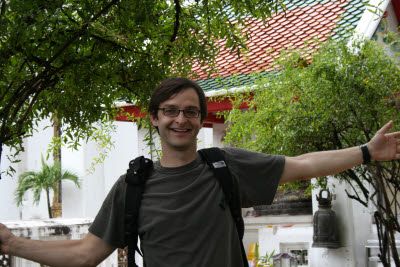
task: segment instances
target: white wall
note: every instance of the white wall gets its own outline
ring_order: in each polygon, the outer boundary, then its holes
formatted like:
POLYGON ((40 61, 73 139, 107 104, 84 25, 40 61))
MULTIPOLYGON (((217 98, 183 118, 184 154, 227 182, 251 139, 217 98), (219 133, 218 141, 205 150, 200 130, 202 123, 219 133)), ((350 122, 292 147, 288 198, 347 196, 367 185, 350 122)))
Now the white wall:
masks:
MULTIPOLYGON (((338 266, 361 267, 366 266, 366 251, 365 247, 367 243, 367 239, 371 236, 371 214, 368 208, 366 208, 359 203, 347 197, 345 190, 352 194, 353 192, 350 186, 344 183, 339 183, 335 178, 330 178, 329 181, 331 193, 333 194, 332 209, 336 214, 336 221, 338 228, 339 236, 341 247, 337 249, 317 248, 312 248, 312 252, 309 256, 312 266, 338 266)), ((318 209, 318 203, 316 199, 316 194, 318 194, 320 190, 313 190, 313 208, 314 214, 318 209)))
MULTIPOLYGON (((307 249, 309 254, 308 253, 309 258, 312 252, 311 248, 313 228, 312 225, 295 225, 290 227, 286 227, 278 225, 273 226, 275 227, 263 228, 259 230, 259 243, 260 247, 259 252, 260 255, 271 254, 274 250, 274 255, 280 253, 286 252, 288 251, 283 251, 285 247, 297 247, 299 246, 303 249, 307 249)), ((327 266, 343 266, 341 265, 324 265, 327 266)), ((312 265, 315 266, 324 266, 322 265, 312 265)))
MULTIPOLYGON (((31 191, 24 196, 23 207, 17 207, 14 200, 14 192, 17 187, 17 180, 19 175, 26 171, 40 171, 42 166, 41 161, 41 154, 44 157, 46 162, 52 164, 52 155, 46 160, 48 145, 53 135, 53 128, 51 127, 45 128, 51 125, 50 120, 46 119, 47 120, 40 121, 37 128, 38 132, 32 136, 25 139, 23 145, 26 150, 17 157, 22 161, 12 165, 17 172, 11 177, 2 174, 2 180, 0 180, 0 202, 5 209, 0 209, 0 220, 31 219, 48 218, 46 195, 44 191, 42 192, 41 199, 38 205, 32 205, 33 195, 31 191)), ((12 154, 8 147, 3 146, 3 152, 1 158, 1 170, 4 171, 11 165, 8 159, 7 161, 7 156, 12 154)), ((52 193, 50 197, 52 198, 52 193)))
MULTIPOLYGON (((56 240, 74 240, 83 238, 87 234, 89 226, 93 220, 90 219, 54 219, 50 220, 18 221, 10 221, 4 224, 17 236, 37 240, 53 241, 56 240)), ((16 257, 12 257, 12 266, 17 267, 39 267, 43 265, 27 260, 16 257)), ((114 252, 98 266, 101 267, 107 267, 118 266, 117 252, 114 252)))
MULTIPOLYGON (((78 151, 62 147, 62 167, 78 174, 81 179, 81 188, 77 188, 72 182, 63 181, 62 188, 62 206, 63 220, 68 221, 64 218, 93 218, 97 213, 104 199, 115 182, 127 170, 129 161, 140 155, 150 157, 149 153, 150 149, 143 140, 146 134, 146 129, 139 129, 134 123, 126 122, 115 122, 116 130, 112 135, 114 146, 103 163, 96 165, 93 173, 88 172, 94 158, 99 156, 101 149, 94 141, 82 142, 78 151)), ((41 166, 40 154, 45 155, 54 131, 51 127, 45 130, 43 128, 50 125, 50 121, 44 121, 39 124, 38 132, 24 141, 25 152, 20 155, 21 162, 13 166, 17 171, 13 178, 4 176, 0 183, 0 201, 3 207, 0 211, 0 222, 16 220, 43 219, 48 218, 46 202, 44 192, 39 206, 32 206, 32 198, 31 193, 26 194, 23 208, 17 208, 13 201, 14 197, 13 193, 17 185, 17 176, 23 172, 30 170, 40 170, 41 166)), ((205 128, 199 132, 199 148, 212 146, 212 137, 213 129, 205 128)), ((6 157, 11 152, 7 147, 3 147, 3 153, 1 163, 2 170, 6 170, 10 164, 6 157)), ((114 252, 101 266, 116 266, 117 259, 114 252)), ((37 266, 39 265, 17 258, 17 266, 37 266)), ((137 257, 137 263, 140 267, 142 262, 141 257, 137 257)), ((39 239, 49 239, 34 235, 30 238, 39 239)), ((159 139, 157 134, 155 144, 159 149, 159 139)), ((9 222, 10 227, 20 223, 9 222)), ((83 234, 76 238, 81 238, 87 233, 87 228, 83 234)), ((52 157, 50 156, 48 163, 52 163, 52 157)), ((29 221, 29 225, 35 224, 29 221)))
POLYGON ((368 4, 371 5, 366 9, 370 9, 376 11, 374 12, 368 12, 370 11, 364 12, 364 13, 359 22, 355 30, 355 35, 356 37, 363 36, 367 39, 371 39, 376 30, 384 11, 387 10, 387 7, 391 1, 389 0, 370 0, 368 4), (370 8, 370 7, 375 5, 378 9, 370 8))
MULTIPOLYGON (((0 202, 2 206, 0 210, 0 221, 9 220, 15 220, 19 219, 20 209, 16 207, 14 200, 14 190, 17 186, 17 175, 12 176, 14 177, 6 176, 4 173, 0 182, 0 202)), ((3 145, 3 151, 1 157, 1 172, 5 172, 9 168, 10 164, 5 155, 10 155, 11 153, 9 148, 3 145)))
POLYGON ((224 139, 226 134, 226 130, 228 126, 227 124, 214 124, 213 127, 213 145, 217 147, 223 147, 223 145, 222 143, 224 139))
MULTIPOLYGON (((313 238, 313 229, 312 216, 286 216, 288 215, 274 216, 246 217, 244 219, 246 227, 244 242, 247 250, 248 244, 258 242, 260 247, 259 251, 262 256, 275 250, 275 254, 286 252, 284 248, 293 247, 308 249, 309 266, 313 267, 328 266, 362 267, 367 266, 366 257, 366 250, 367 240, 374 236, 371 226, 372 222, 371 210, 363 206, 359 203, 346 197, 345 189, 352 194, 352 190, 348 184, 340 183, 335 179, 330 177, 329 182, 329 187, 333 196, 332 205, 332 209, 336 214, 336 221, 340 238, 341 247, 337 249, 317 248, 312 248, 313 238), (256 233, 258 240, 254 240, 256 233)), ((313 212, 315 213, 318 209, 318 203, 316 199, 319 189, 313 191, 313 212)))
MULTIPOLYGON (((94 141, 82 142, 78 151, 62 147, 62 167, 76 173, 81 178, 81 188, 77 188, 71 181, 63 181, 62 188, 62 210, 64 218, 93 218, 97 213, 104 199, 115 182, 128 168, 129 161, 140 155, 150 157, 149 148, 143 140, 146 134, 146 129, 139 129, 133 122, 114 122, 116 129, 112 134, 113 147, 104 162, 96 165, 94 172, 90 173, 89 170, 94 158, 99 156, 101 149, 94 141)), ((15 220, 44 219, 48 218, 47 207, 44 191, 39 206, 32 205, 32 193, 28 192, 24 198, 23 207, 17 208, 14 202, 14 192, 17 185, 17 178, 19 174, 29 170, 39 171, 41 167, 41 153, 46 157, 46 152, 53 135, 53 127, 44 130, 45 126, 50 126, 50 120, 46 120, 39 123, 38 131, 31 137, 24 140, 25 151, 19 155, 20 163, 13 165, 17 172, 13 177, 3 176, 0 182, 0 200, 4 208, 0 209, 0 221, 15 220)), ((200 148, 212 146, 213 138, 213 130, 209 128, 200 129, 198 147, 200 148)), ((6 157, 10 153, 9 148, 3 147, 1 167, 4 172, 10 164, 6 157)), ((158 148, 160 144, 157 133, 155 143, 158 148)), ((52 163, 52 156, 45 162, 52 163)))
POLYGON ((198 150, 200 149, 213 147, 214 146, 213 137, 213 129, 211 128, 202 128, 199 133, 198 136, 198 141, 197 146, 198 150))
POLYGON ((69 169, 77 171, 82 179, 82 185, 80 189, 76 188, 72 182, 66 181, 63 182, 62 202, 63 217, 67 218, 80 217, 94 217, 97 213, 104 199, 115 182, 120 176, 126 172, 130 160, 138 156, 138 132, 135 124, 127 122, 115 122, 116 127, 116 131, 112 133, 112 139, 115 143, 104 162, 96 165, 94 172, 90 173, 87 171, 89 170, 94 158, 99 156, 101 149, 93 140, 82 144, 79 151, 68 150, 64 149, 62 153, 62 166, 69 169))
MULTIPOLYGON (((143 129, 138 130, 136 124, 125 122, 116 122, 117 129, 113 136, 115 145, 104 162, 96 166, 94 173, 90 174, 87 172, 94 157, 98 156, 99 148, 94 142, 83 143, 79 151, 62 148, 62 164, 64 168, 77 172, 82 179, 82 186, 79 190, 69 182, 63 182, 63 218, 69 218, 86 217, 93 218, 96 214, 109 190, 121 174, 125 173, 130 160, 141 154, 147 154, 149 150, 142 141, 145 134, 143 129)), ((349 188, 344 185, 336 184, 335 190, 336 198, 333 202, 333 209, 336 213, 343 247, 335 250, 329 249, 309 248, 309 254, 310 266, 365 266, 365 247, 366 241, 371 235, 371 217, 370 212, 359 204, 347 198, 344 190, 349 188)), ((17 208, 13 202, 13 195, 16 185, 16 176, 27 170, 39 170, 41 166, 40 155, 45 155, 47 148, 52 136, 52 128, 40 131, 32 137, 26 139, 24 143, 26 151, 20 155, 21 162, 15 166, 17 173, 13 178, 4 176, 0 183, 0 200, 4 208, 0 210, 0 221, 18 219, 47 218, 47 210, 44 198, 38 207, 31 205, 31 196, 27 196, 23 208, 17 208)), ((309 216, 302 221, 298 218, 289 218, 295 225, 291 227, 281 227, 280 224, 287 223, 288 218, 279 218, 273 215, 274 221, 262 221, 266 217, 252 218, 245 218, 246 224, 252 235, 252 240, 258 233, 258 240, 260 244, 260 254, 274 250, 278 253, 282 247, 291 244, 312 244, 312 227, 309 216), (275 224, 276 228, 267 228, 267 224, 275 224)), ((212 145, 220 145, 225 131, 226 125, 216 125, 214 129, 206 128, 202 129, 199 134, 199 148, 208 147, 212 145)), ((10 152, 5 147, 2 158, 2 169, 7 168, 7 161, 4 157, 10 152)), ((314 198, 313 207, 314 213, 318 208, 314 198)), ((50 122, 41 122, 40 127, 47 126, 50 122)), ((316 191, 312 193, 315 198, 316 191)))
POLYGON ((313 215, 269 215, 271 216, 249 217, 244 217, 245 227, 245 232, 243 242, 246 252, 248 249, 250 244, 255 243, 259 243, 259 251, 260 255, 265 255, 267 251, 269 255, 274 251, 274 255, 283 252, 281 246, 290 244, 294 245, 300 244, 306 249, 310 249, 312 241, 312 229, 313 215))

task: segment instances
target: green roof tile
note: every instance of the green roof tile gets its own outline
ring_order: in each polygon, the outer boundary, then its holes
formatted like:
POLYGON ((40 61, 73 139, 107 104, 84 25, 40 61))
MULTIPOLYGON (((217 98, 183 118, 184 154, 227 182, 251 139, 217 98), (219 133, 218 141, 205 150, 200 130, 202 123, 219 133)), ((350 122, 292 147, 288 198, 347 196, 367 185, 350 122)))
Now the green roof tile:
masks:
MULTIPOLYGON (((276 75, 276 71, 265 71, 255 74, 239 74, 226 77, 222 77, 198 80, 199 85, 206 91, 227 89, 246 85, 249 86, 253 85, 259 77, 266 77, 272 75, 276 75)), ((350 31, 355 29, 361 18, 367 6, 362 3, 368 1, 356 0, 346 0, 349 4, 343 7, 344 12, 340 15, 341 19, 336 22, 336 26, 334 26, 334 30, 335 34, 331 37, 334 39, 343 38, 350 38, 350 31)), ((299 8, 303 8, 307 6, 315 6, 319 4, 325 4, 328 2, 342 2, 342 0, 331 1, 327 0, 321 0, 289 1, 283 1, 287 8, 287 12, 299 8)), ((278 9, 278 13, 282 12, 282 8, 278 9)))
POLYGON ((348 6, 345 6, 349 8, 345 8, 346 12, 350 12, 350 13, 358 9, 358 8, 353 5, 346 5, 348 6))

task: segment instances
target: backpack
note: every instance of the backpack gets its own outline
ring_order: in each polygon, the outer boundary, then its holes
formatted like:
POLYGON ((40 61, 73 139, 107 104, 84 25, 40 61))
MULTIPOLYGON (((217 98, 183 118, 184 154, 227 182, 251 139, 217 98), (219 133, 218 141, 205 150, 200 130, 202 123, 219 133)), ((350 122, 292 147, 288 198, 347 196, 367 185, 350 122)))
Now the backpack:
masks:
MULTIPOLYGON (((145 181, 153 165, 152 161, 141 156, 130 161, 125 180, 127 184, 125 207, 125 234, 127 239, 128 249, 128 267, 137 267, 135 260, 135 250, 143 257, 143 255, 137 245, 138 237, 138 228, 137 221, 141 200, 145 185, 145 181)), ((199 152, 202 157, 212 169, 215 177, 219 182, 225 196, 225 200, 228 204, 237 230, 241 246, 242 257, 244 266, 248 266, 247 259, 242 240, 244 233, 244 222, 242 217, 240 197, 237 181, 233 178, 225 161, 223 152, 218 147, 199 150, 199 152)))

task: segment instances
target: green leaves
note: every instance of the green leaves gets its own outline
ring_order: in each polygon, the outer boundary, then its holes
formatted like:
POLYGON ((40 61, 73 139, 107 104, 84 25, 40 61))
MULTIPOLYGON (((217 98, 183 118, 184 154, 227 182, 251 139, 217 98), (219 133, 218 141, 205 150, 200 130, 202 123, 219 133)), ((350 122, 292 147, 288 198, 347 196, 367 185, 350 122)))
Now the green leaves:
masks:
MULTIPOLYGON (((393 132, 400 129, 398 97, 398 91, 400 87, 400 71, 392 58, 385 54, 385 48, 372 41, 356 41, 353 47, 349 47, 346 41, 330 41, 325 44, 320 44, 320 49, 316 51, 305 49, 301 51, 286 51, 276 63, 276 68, 281 70, 278 75, 271 75, 260 82, 257 89, 252 91, 254 96, 250 104, 253 108, 246 111, 239 112, 237 104, 227 118, 230 123, 225 142, 252 150, 273 154, 292 156, 314 151, 337 149, 359 145, 368 142, 377 130, 391 119, 395 120, 393 132), (309 62, 308 66, 304 68, 298 65, 305 59, 309 62)), ((340 179, 355 180, 353 172, 337 175, 340 179)), ((358 174, 363 170, 356 170, 358 174)), ((364 172, 363 177, 368 178, 364 172)))
POLYGON ((232 112, 229 120, 233 123, 225 140, 229 142, 250 148, 255 144, 258 151, 290 155, 297 155, 301 153, 319 150, 334 149, 356 145, 368 141, 373 133, 383 124, 396 116, 398 109, 388 107, 389 99, 393 98, 396 90, 400 85, 400 73, 397 67, 378 45, 372 42, 358 43, 359 52, 353 53, 344 41, 340 42, 331 41, 312 54, 311 64, 305 68, 301 68, 296 64, 312 52, 308 51, 294 51, 285 54, 277 63, 282 70, 279 76, 272 76, 265 80, 254 93, 254 98, 251 104, 258 108, 244 112, 232 112), (244 127, 247 133, 253 133, 248 141, 242 137, 244 127))
MULTIPOLYGON (((25 172, 20 175, 18 179, 18 186, 15 192, 15 199, 17 206, 22 205, 23 197, 27 191, 32 190, 34 195, 33 204, 38 204, 39 203, 42 191, 44 190, 48 196, 50 190, 54 190, 53 191, 55 195, 57 192, 57 185, 59 181, 65 180, 69 180, 73 182, 77 187, 80 187, 80 182, 78 176, 72 172, 65 170, 63 171, 61 168, 61 164, 59 161, 55 161, 53 165, 48 165, 44 160, 43 155, 41 158, 42 167, 41 171, 37 172, 31 171, 25 172)), ((51 219, 51 212, 49 208, 49 216, 51 219)), ((50 207, 49 199, 47 197, 48 205, 50 207)))
POLYGON ((191 63, 196 61, 203 65, 208 64, 213 70, 213 60, 218 52, 217 41, 224 39, 234 52, 243 49, 244 37, 241 32, 241 27, 246 24, 248 16, 263 18, 279 6, 280 1, 263 0, 251 1, 201 1, 189 2, 158 0, 113 0, 93 1, 59 0, 53 1, 14 0, 3 2, 1 7, 0 26, 0 144, 15 147, 17 152, 21 150, 22 139, 31 134, 37 121, 49 117, 56 109, 61 124, 66 126, 62 132, 76 141, 93 135, 91 124, 102 120, 114 112, 114 101, 136 102, 146 105, 152 91, 161 80, 171 76, 187 76, 191 71, 191 63))

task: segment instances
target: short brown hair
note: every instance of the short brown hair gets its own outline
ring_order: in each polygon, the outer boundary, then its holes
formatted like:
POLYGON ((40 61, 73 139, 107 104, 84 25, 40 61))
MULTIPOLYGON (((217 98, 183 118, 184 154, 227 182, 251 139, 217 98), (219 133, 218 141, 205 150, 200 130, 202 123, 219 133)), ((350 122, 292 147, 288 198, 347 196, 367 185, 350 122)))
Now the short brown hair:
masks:
POLYGON ((199 98, 200 105, 201 119, 201 123, 205 120, 207 116, 207 101, 203 90, 196 82, 186 78, 182 78, 178 77, 179 78, 170 78, 163 81, 156 89, 153 93, 151 97, 148 110, 151 115, 157 118, 157 114, 158 110, 160 104, 175 95, 184 90, 192 88, 195 90, 199 98))

